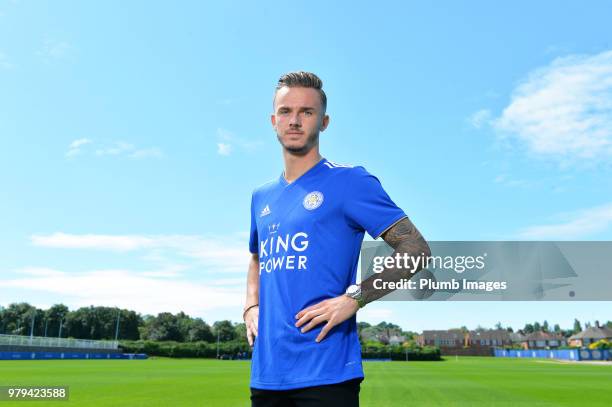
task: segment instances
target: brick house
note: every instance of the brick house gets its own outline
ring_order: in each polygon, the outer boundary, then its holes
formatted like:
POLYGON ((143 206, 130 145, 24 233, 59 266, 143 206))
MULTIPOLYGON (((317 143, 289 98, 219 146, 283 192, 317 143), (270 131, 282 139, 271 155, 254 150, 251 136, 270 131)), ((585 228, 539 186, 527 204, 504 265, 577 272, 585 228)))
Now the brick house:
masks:
POLYGON ((501 346, 510 346, 512 343, 508 332, 504 330, 470 331, 463 331, 459 329, 452 329, 450 330, 435 330, 425 331, 416 337, 416 342, 422 346, 435 346, 439 347, 442 355, 482 356, 492 356, 494 347, 501 346))
POLYGON ((467 339, 468 333, 458 329, 452 329, 450 330, 427 330, 416 337, 416 342, 421 346, 438 346, 442 350, 443 348, 462 349, 467 345, 467 339))
POLYGON ((521 344, 524 349, 552 349, 557 348, 561 346, 567 346, 567 342, 565 338, 562 334, 538 331, 526 335, 521 344))
POLYGON ((597 322, 596 327, 590 327, 574 335, 569 338, 569 342, 570 346, 586 347, 590 344, 598 341, 604 339, 612 341, 612 329, 605 326, 601 328, 597 322))
POLYGON ((495 329, 497 330, 475 331, 470 331, 468 338, 467 346, 472 347, 486 347, 490 348, 495 347, 510 347, 512 344, 512 340, 508 331, 503 329, 495 329))

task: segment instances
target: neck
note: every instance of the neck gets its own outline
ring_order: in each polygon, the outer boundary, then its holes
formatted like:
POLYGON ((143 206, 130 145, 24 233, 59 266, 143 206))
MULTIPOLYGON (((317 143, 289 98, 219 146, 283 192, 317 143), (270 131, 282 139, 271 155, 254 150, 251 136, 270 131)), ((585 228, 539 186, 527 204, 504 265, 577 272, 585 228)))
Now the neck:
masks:
POLYGON ((317 164, 322 159, 317 146, 304 155, 295 155, 283 149, 283 157, 285 165, 284 177, 287 182, 291 183, 317 164))

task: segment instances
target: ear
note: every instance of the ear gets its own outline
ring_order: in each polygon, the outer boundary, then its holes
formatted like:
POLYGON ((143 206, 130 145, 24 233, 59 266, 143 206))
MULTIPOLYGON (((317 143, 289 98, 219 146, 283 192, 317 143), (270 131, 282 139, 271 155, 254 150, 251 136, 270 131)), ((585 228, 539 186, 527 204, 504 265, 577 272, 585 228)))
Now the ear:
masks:
POLYGON ((328 127, 330 118, 329 117, 327 114, 323 117, 322 122, 320 128, 320 130, 321 132, 325 130, 328 127))
POLYGON ((274 129, 276 129, 276 118, 275 114, 271 114, 271 123, 274 129))

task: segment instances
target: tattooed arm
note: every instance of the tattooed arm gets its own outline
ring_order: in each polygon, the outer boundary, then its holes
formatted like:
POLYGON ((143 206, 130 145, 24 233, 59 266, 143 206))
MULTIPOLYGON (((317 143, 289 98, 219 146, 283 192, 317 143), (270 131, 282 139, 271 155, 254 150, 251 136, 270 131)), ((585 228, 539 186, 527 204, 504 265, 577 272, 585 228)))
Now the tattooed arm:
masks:
MULTIPOLYGON (((353 316, 360 309, 357 300, 344 295, 324 300, 300 311, 295 317, 297 321, 295 326, 300 327, 302 332, 306 332, 320 324, 326 322, 315 341, 320 342, 333 327, 353 316)), ((406 253, 410 256, 430 256, 430 248, 411 221, 406 217, 399 221, 382 234, 383 239, 395 250, 393 256, 397 253, 402 254, 406 253)), ((409 278, 413 276, 410 269, 403 269, 385 268, 382 273, 373 276, 364 281, 361 285, 363 302, 367 303, 375 300, 385 295, 392 290, 374 289, 373 284, 374 279, 381 278, 386 281, 398 281, 403 278, 409 278)))
MULTIPOLYGON (((406 217, 396 223, 381 235, 385 242, 391 246, 394 250, 392 256, 395 257, 397 253, 403 256, 406 254, 411 257, 416 257, 420 256, 429 257, 431 253, 429 246, 412 222, 406 217)), ((421 266, 422 262, 418 262, 419 264, 415 270, 404 268, 397 269, 394 267, 386 268, 379 274, 377 273, 361 283, 362 299, 362 303, 366 304, 382 297, 392 291, 391 289, 377 289, 373 287, 374 280, 381 279, 384 281, 399 281, 404 278, 409 279, 422 268, 421 266)))

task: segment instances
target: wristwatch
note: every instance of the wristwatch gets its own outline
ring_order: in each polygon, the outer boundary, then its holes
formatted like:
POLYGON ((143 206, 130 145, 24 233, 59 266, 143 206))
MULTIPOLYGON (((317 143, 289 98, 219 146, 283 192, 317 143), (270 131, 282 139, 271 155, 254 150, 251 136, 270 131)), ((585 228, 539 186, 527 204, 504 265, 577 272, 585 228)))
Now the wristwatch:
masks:
POLYGON ((356 300, 358 304, 359 308, 363 308, 366 304, 362 296, 361 286, 359 285, 350 285, 346 290, 345 295, 356 300))

